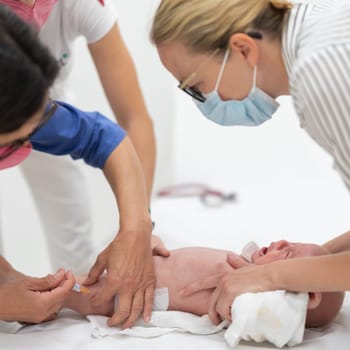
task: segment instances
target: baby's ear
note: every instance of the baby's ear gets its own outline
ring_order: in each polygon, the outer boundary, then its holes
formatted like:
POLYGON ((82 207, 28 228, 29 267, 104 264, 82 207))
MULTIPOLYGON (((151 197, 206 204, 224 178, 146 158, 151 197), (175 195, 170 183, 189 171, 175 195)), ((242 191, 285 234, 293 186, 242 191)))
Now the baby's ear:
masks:
POLYGON ((320 304, 322 300, 322 294, 319 292, 309 292, 309 299, 307 308, 311 310, 317 308, 320 304))

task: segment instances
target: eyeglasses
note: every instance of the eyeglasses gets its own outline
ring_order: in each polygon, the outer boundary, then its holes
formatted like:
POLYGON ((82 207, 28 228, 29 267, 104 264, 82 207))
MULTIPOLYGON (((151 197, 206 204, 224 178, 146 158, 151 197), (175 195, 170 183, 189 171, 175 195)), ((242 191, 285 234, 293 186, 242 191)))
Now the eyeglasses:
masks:
POLYGON ((0 161, 5 159, 15 152, 25 144, 31 137, 33 135, 43 126, 48 122, 48 121, 54 114, 58 106, 56 102, 50 99, 49 98, 48 103, 48 104, 41 120, 37 127, 26 137, 16 140, 7 145, 6 144, 7 150, 5 153, 0 156, 0 161))
POLYGON ((178 88, 179 88, 186 93, 196 100, 200 102, 204 102, 207 100, 206 99, 203 95, 196 87, 192 86, 189 85, 189 84, 193 78, 197 75, 198 71, 200 71, 202 67, 216 55, 220 49, 218 48, 217 48, 210 54, 208 58, 203 61, 198 67, 196 71, 190 74, 186 79, 179 83, 178 88))
POLYGON ((226 202, 235 202, 237 198, 235 193, 225 193, 221 191, 211 188, 205 184, 197 183, 189 183, 187 184, 182 184, 168 187, 164 188, 157 193, 157 197, 170 197, 174 198, 193 197, 199 197, 203 204, 209 207, 217 207, 222 205, 226 202))

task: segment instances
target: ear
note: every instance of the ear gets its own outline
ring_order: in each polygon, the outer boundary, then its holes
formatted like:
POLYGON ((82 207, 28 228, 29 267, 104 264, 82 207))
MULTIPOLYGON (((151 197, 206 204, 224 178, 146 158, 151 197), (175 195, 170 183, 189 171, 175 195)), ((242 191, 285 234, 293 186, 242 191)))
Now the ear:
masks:
POLYGON ((307 308, 311 310, 317 308, 320 304, 322 300, 322 293, 318 292, 309 292, 309 300, 307 308))
POLYGON ((233 53, 240 53, 252 68, 257 64, 258 60, 258 46, 255 40, 246 34, 242 33, 236 33, 231 36, 229 42, 230 47, 233 53))

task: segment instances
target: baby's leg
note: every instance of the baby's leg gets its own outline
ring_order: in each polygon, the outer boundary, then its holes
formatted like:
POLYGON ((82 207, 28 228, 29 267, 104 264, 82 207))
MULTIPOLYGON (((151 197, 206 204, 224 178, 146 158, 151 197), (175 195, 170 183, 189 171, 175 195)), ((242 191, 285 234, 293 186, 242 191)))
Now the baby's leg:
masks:
MULTIPOLYGON (((90 294, 79 293, 74 291, 71 291, 65 302, 63 306, 71 309, 79 313, 84 316, 89 315, 100 315, 111 316, 114 311, 114 298, 102 305, 98 306, 92 306, 90 302, 90 298, 97 293, 97 291, 101 289, 105 282, 105 277, 103 274, 96 283, 88 287, 90 294)), ((76 278, 78 283, 83 283, 87 276, 80 276, 76 278)))

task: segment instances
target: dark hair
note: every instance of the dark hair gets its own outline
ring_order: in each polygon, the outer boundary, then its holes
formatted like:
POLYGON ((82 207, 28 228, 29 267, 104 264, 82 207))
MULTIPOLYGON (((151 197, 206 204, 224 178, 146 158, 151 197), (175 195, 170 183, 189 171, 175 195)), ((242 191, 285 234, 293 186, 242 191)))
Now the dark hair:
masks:
POLYGON ((18 129, 27 121, 42 107, 44 100, 49 88, 55 80, 59 70, 59 66, 57 62, 45 46, 41 44, 37 35, 32 28, 13 13, 10 9, 3 5, 0 5, 0 133, 5 133, 14 131, 18 129))

